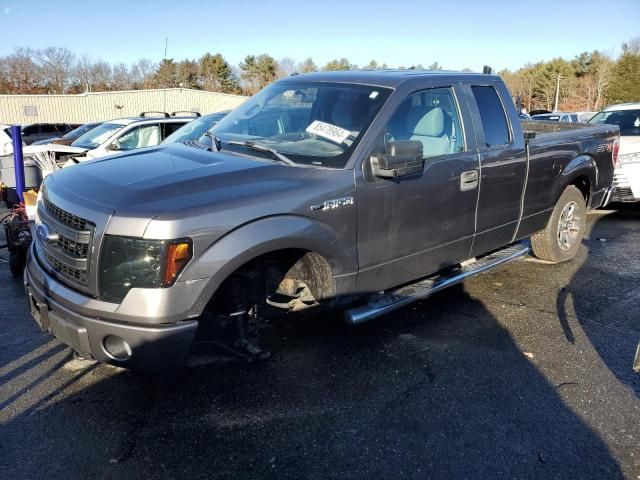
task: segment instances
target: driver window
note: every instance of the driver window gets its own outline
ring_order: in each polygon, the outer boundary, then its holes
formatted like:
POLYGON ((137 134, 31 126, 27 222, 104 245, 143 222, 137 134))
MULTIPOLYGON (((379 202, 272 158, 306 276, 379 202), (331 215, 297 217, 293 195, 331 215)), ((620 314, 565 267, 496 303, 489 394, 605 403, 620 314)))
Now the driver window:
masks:
POLYGON ((426 158, 465 151, 464 138, 457 103, 451 87, 448 88, 437 88, 420 91, 409 96, 399 107, 388 123, 386 129, 386 141, 414 140, 423 143, 423 157, 426 158))
POLYGON ((117 142, 120 150, 130 150, 145 147, 158 145, 161 141, 160 130, 160 126, 157 124, 152 124, 150 125, 144 125, 133 129, 123 135, 117 142))

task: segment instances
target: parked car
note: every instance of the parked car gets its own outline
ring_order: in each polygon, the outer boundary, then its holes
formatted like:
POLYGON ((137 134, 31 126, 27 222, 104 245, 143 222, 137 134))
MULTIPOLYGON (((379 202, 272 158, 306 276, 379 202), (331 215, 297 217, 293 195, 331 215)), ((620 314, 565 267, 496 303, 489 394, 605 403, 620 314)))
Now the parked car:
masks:
MULTIPOLYGON (((85 133, 71 143, 75 152, 72 159, 67 163, 71 164, 150 146, 157 146, 167 137, 184 125, 194 120, 193 116, 183 117, 171 116, 167 114, 160 116, 150 116, 144 113, 137 117, 126 118, 107 121, 85 133)), ((52 150, 55 151, 55 145, 52 145, 52 150)))
POLYGON ((162 141, 162 144, 165 144, 190 141, 196 141, 215 126, 219 121, 227 115, 230 111, 221 111, 218 112, 202 116, 184 125, 177 130, 162 141))
POLYGON ((13 147, 12 142, 11 129, 10 125, 0 124, 0 156, 9 155, 13 154, 13 147))
POLYGON ((93 122, 91 123, 87 123, 78 127, 62 136, 45 139, 33 142, 32 145, 41 145, 53 143, 54 144, 65 145, 69 145, 78 138, 85 133, 94 128, 102 124, 102 122, 93 122))
POLYGON ((45 178, 38 206, 37 237, 30 250, 24 280, 35 322, 84 356, 126 367, 158 369, 186 360, 194 339, 211 342, 249 361, 268 357, 256 339, 263 316, 321 307, 344 308, 346 321, 356 325, 394 310, 441 289, 526 254, 530 246, 519 241, 530 237, 534 255, 550 262, 570 261, 580 248, 588 210, 607 204, 611 192, 618 127, 610 125, 560 124, 520 120, 501 78, 493 75, 405 70, 324 72, 293 76, 271 84, 223 118, 214 128, 217 140, 209 150, 176 142, 62 170, 45 178))
POLYGON ((606 107, 592 118, 589 123, 598 125, 605 124, 617 125, 620 130, 620 144, 614 176, 614 184, 615 188, 612 200, 616 202, 640 202, 640 103, 626 103, 606 107))
POLYGON ((22 137, 26 145, 31 145, 33 142, 53 138, 59 137, 75 129, 79 125, 72 125, 64 123, 39 123, 22 126, 22 137))
POLYGON ((579 122, 578 115, 574 113, 555 112, 553 113, 543 114, 539 114, 531 116, 531 120, 540 120, 560 122, 579 122))

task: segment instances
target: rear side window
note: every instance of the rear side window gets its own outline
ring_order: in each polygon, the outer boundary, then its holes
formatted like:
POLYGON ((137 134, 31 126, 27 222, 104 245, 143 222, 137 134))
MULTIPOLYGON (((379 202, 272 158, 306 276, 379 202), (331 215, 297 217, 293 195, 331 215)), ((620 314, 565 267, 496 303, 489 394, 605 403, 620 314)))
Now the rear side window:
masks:
POLYGON ((508 144, 510 140, 509 128, 503 107, 499 97, 495 89, 490 86, 472 86, 471 88, 479 110, 485 138, 486 147, 489 147, 508 144))

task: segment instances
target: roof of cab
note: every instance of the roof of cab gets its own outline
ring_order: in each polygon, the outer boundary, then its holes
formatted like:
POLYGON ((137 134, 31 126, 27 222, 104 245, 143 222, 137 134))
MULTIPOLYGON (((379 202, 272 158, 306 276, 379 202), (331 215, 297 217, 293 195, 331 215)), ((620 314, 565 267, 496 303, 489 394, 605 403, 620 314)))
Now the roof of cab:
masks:
POLYGON ((487 75, 478 73, 436 70, 425 70, 404 69, 400 70, 357 70, 335 71, 326 71, 301 74, 295 74, 291 76, 283 78, 280 82, 293 81, 316 82, 331 82, 348 83, 379 86, 384 87, 394 88, 407 81, 418 78, 451 77, 458 78, 481 77, 495 79, 500 77, 493 75, 487 75))

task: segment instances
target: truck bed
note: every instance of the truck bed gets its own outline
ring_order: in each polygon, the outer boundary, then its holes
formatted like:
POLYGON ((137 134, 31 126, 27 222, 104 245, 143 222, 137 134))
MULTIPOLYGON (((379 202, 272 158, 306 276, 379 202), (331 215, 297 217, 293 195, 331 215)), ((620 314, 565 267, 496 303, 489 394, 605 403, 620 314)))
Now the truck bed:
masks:
POLYGON ((554 121, 522 120, 521 122, 522 128, 525 133, 534 132, 536 135, 531 144, 538 145, 546 143, 550 141, 556 141, 564 139, 569 139, 573 141, 590 138, 594 135, 600 135, 604 138, 609 135, 615 135, 618 131, 618 127, 614 125, 597 125, 585 123, 553 122, 554 121))

